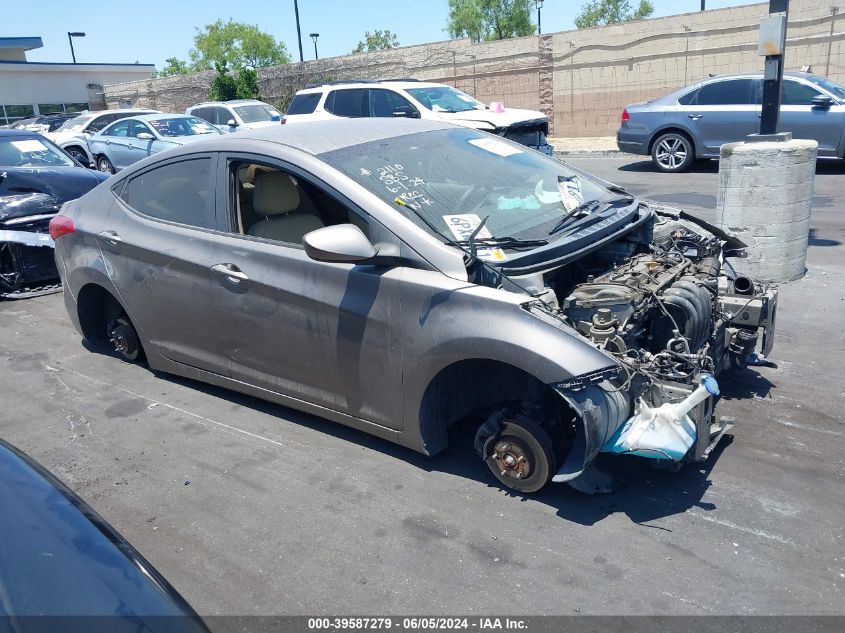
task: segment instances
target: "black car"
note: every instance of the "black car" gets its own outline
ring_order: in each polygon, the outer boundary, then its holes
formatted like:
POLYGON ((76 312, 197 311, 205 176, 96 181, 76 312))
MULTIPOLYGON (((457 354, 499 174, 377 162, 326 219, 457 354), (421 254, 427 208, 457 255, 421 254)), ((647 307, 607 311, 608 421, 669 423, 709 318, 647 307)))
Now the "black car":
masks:
POLYGON ((61 149, 39 134, 31 131, 0 129, 0 298, 20 298, 50 291, 58 287, 58 277, 53 254, 53 241, 48 232, 48 222, 59 210, 63 203, 81 196, 106 179, 107 175, 84 168, 61 149))
POLYGON ((15 631, 111 631, 160 631, 186 633, 208 633, 208 629, 194 610, 163 576, 107 522, 63 483, 26 455, 0 439, 0 631, 4 620, 15 631))
POLYGON ((67 121, 78 116, 81 113, 54 113, 32 116, 18 121, 9 127, 12 129, 26 130, 40 133, 53 132, 67 121))

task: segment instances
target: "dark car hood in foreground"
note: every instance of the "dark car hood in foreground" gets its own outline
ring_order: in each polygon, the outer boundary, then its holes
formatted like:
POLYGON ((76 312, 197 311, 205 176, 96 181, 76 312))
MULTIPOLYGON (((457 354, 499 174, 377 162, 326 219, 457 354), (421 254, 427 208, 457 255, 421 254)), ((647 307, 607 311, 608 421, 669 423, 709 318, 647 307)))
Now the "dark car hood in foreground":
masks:
MULTIPOLYGON (((15 448, 0 439, 0 604, 0 630, 4 617, 25 618, 31 625, 23 630, 39 630, 38 621, 32 622, 27 616, 113 616, 100 619, 99 623, 109 630, 123 630, 208 632, 195 612, 151 564, 92 509, 60 481, 15 448)), ((56 619, 54 630, 76 629, 56 619)))
POLYGON ((57 212, 64 202, 78 198, 82 196, 108 177, 106 174, 81 167, 0 167, 0 222, 8 219, 37 214, 57 212))

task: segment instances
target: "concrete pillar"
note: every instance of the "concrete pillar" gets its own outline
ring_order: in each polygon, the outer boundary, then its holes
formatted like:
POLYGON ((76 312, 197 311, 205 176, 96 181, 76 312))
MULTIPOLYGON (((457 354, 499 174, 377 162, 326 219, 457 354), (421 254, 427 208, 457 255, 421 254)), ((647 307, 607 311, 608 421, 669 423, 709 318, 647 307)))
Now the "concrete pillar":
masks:
POLYGON ((748 245, 748 258, 730 260, 737 271, 763 281, 783 282, 798 279, 804 275, 818 142, 809 140, 792 140, 785 142, 758 142, 725 144, 721 148, 720 176, 717 215, 717 226, 733 233, 748 245))

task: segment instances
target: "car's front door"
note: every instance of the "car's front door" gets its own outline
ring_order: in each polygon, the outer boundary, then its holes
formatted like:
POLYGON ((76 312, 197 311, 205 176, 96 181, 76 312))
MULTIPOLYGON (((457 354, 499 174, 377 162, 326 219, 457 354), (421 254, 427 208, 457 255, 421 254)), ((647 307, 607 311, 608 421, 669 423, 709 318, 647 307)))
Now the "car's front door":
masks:
POLYGON ((386 230, 316 178, 296 167, 245 155, 233 154, 220 158, 219 181, 223 189, 217 199, 228 208, 231 232, 215 236, 212 267, 218 272, 212 297, 215 320, 215 343, 229 357, 231 378, 394 429, 402 429, 402 362, 400 322, 391 318, 399 313, 398 281, 402 268, 326 263, 310 259, 301 246, 302 232, 333 224, 352 222, 377 240, 386 230), (288 222, 292 229, 274 230, 273 224, 288 222), (279 189, 279 179, 288 189, 279 189))
POLYGON ((218 279, 210 269, 213 233, 219 226, 215 213, 214 179, 217 156, 200 154, 168 160, 134 175, 117 191, 118 197, 103 222, 97 239, 106 260, 109 276, 135 325, 156 350, 168 359, 209 371, 225 375, 228 369, 228 360, 215 343, 218 327, 210 307, 218 279))
POLYGON ((681 101, 680 112, 687 117, 688 123, 700 142, 704 154, 718 156, 722 144, 741 141, 756 130, 758 108, 754 104, 754 81, 749 78, 740 78, 715 81, 704 85, 681 101))
POLYGON ((144 122, 132 119, 130 123, 129 133, 130 141, 128 145, 130 150, 129 157, 133 163, 162 150, 157 146, 162 144, 157 138, 150 127, 144 122), (137 138, 142 134, 148 134, 153 138, 137 138))
POLYGON ((794 79, 785 78, 783 84, 782 103, 780 113, 779 131, 793 133, 793 138, 817 140, 819 156, 838 157, 845 123, 845 108, 832 99, 829 107, 816 106, 811 102, 815 96, 827 96, 809 84, 794 79))

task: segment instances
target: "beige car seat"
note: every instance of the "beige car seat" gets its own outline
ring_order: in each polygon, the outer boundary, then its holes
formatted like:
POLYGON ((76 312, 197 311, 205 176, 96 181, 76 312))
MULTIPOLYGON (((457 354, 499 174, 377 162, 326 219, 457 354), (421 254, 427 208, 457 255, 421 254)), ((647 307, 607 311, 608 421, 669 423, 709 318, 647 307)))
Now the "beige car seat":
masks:
POLYGON ((248 235, 279 241, 299 244, 306 233, 324 227, 323 222, 315 214, 299 211, 301 200, 299 188, 288 174, 275 171, 270 172, 260 171, 255 174, 255 183, 252 203, 255 213, 266 218, 250 226, 248 235))

